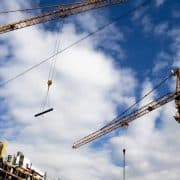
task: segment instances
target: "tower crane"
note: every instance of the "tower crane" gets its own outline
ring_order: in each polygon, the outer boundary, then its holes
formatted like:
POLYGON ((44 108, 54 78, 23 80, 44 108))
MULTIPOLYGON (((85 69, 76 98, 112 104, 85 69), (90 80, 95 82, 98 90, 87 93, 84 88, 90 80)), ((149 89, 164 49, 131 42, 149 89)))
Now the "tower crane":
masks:
POLYGON ((96 9, 105 7, 109 6, 126 2, 128 0, 85 0, 87 1, 78 2, 68 5, 62 5, 56 10, 51 11, 47 13, 45 13, 35 16, 29 17, 31 18, 26 18, 26 19, 11 23, 6 25, 0 26, 0 34, 6 33, 11 31, 23 28, 34 25, 47 22, 50 21, 61 18, 64 18, 73 15, 96 9))
POLYGON ((137 110, 122 117, 116 119, 110 123, 106 125, 100 129, 84 137, 73 144, 72 148, 76 149, 77 148, 90 142, 98 138, 111 132, 116 129, 120 128, 121 127, 128 126, 130 122, 131 122, 137 119, 154 110, 160 107, 173 100, 175 100, 176 107, 177 111, 175 116, 174 117, 176 121, 180 123, 180 68, 178 68, 172 72, 171 75, 172 76, 176 76, 176 91, 171 93, 168 93, 153 101, 144 106, 137 110))

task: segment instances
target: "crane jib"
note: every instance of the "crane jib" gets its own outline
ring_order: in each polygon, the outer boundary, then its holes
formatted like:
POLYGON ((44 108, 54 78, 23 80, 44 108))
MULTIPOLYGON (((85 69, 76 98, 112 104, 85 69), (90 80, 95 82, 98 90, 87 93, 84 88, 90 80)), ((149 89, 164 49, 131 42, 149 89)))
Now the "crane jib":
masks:
POLYGON ((0 26, 0 34, 6 33, 11 31, 23 28, 34 25, 47 22, 50 21, 60 18, 65 18, 65 17, 81 13, 91 10, 92 10, 109 6, 126 2, 127 0, 88 0, 90 1, 85 1, 69 5, 59 6, 61 7, 57 10, 42 14, 25 19, 20 21, 11 23, 6 25, 0 26))
POLYGON ((72 147, 75 148, 77 148, 94 140, 102 136, 107 134, 116 129, 120 127, 123 127, 124 125, 129 123, 137 119, 154 110, 171 101, 175 99, 175 98, 179 96, 175 93, 168 93, 151 102, 139 109, 111 123, 106 126, 105 126, 97 131, 90 134, 91 135, 86 136, 83 138, 74 143, 72 147))

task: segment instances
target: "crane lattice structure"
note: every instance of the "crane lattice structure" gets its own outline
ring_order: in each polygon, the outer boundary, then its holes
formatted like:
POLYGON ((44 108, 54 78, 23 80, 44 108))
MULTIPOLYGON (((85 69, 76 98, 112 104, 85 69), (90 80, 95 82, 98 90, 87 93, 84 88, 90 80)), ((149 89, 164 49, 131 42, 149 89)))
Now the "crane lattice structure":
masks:
POLYGON ((174 117, 176 121, 180 123, 180 68, 178 68, 170 75, 173 75, 177 77, 176 84, 176 91, 172 93, 168 93, 155 100, 151 102, 139 109, 129 114, 119 118, 116 119, 118 120, 113 121, 100 129, 81 139, 74 143, 72 147, 75 148, 79 148, 79 147, 88 143, 98 138, 111 132, 116 129, 120 128, 121 127, 128 126, 130 122, 131 122, 160 107, 164 105, 173 100, 175 100, 176 107, 177 111, 176 115, 174 117))
POLYGON ((69 5, 61 5, 57 10, 51 11, 47 13, 42 14, 21 20, 20 21, 11 23, 6 25, 0 26, 0 34, 6 33, 11 31, 23 28, 34 25, 47 22, 50 21, 61 18, 64 18, 73 15, 96 9, 105 7, 122 3, 126 2, 128 0, 88 0, 81 2, 77 2, 73 4, 69 5))

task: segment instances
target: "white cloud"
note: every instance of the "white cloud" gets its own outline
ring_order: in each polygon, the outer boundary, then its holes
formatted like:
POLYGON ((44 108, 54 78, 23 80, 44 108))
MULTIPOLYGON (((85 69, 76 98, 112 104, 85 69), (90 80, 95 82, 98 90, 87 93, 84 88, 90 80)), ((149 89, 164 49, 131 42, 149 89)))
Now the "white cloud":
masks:
MULTIPOLYGON (((47 170, 50 176, 59 176, 65 179, 92 179, 96 180, 103 179, 107 180, 112 179, 119 179, 121 168, 114 165, 110 157, 110 152, 104 148, 99 152, 87 146, 75 151, 70 148, 75 140, 103 125, 105 121, 112 119, 115 115, 116 111, 116 105, 113 101, 129 104, 128 100, 123 98, 132 99, 136 81, 131 70, 122 68, 118 70, 114 67, 113 59, 100 51, 95 50, 95 44, 92 38, 82 43, 58 56, 56 66, 56 75, 50 93, 51 104, 54 108, 54 111, 40 118, 34 118, 33 115, 40 111, 41 105, 47 89, 46 81, 49 72, 50 62, 46 63, 40 67, 23 76, 17 80, 0 89, 0 96, 5 98, 7 102, 8 113, 5 120, 11 122, 2 132, 1 136, 11 140, 8 147, 10 152, 14 153, 18 150, 23 151, 31 160, 38 167, 43 170, 47 170)), ((0 77, 5 80, 13 76, 52 54, 56 37, 56 33, 44 31, 39 25, 9 33, 3 36, 4 40, 8 43, 1 44, 2 48, 10 47, 8 54, 11 55, 8 63, 1 67, 0 73, 0 77)), ((66 24, 60 34, 62 41, 62 49, 78 39, 82 38, 85 34, 77 34, 74 25, 70 24, 66 24)))
POLYGON ((158 7, 162 5, 165 1, 166 0, 156 0, 156 6, 158 7))
POLYGON ((173 10, 172 12, 172 16, 175 18, 179 18, 180 16, 180 12, 177 10, 173 10))
POLYGON ((172 30, 168 31, 168 35, 172 40, 172 44, 169 45, 171 45, 170 47, 173 53, 173 60, 174 64, 172 65, 176 66, 180 66, 180 29, 179 31, 178 27, 173 28, 172 30))
POLYGON ((151 18, 148 16, 144 16, 142 19, 142 23, 144 32, 148 33, 152 31, 153 27, 153 24, 151 18))
MULTIPOLYGON (((179 178, 180 174, 178 168, 180 160, 177 149, 179 148, 179 139, 174 137, 178 137, 179 133, 179 124, 174 120, 173 116, 175 112, 174 103, 169 104, 164 106, 154 112, 148 114, 132 123, 125 134, 118 137, 111 138, 109 146, 114 148, 114 152, 117 156, 122 158, 122 154, 121 149, 126 148, 126 152, 127 166, 126 168, 127 172, 127 179, 132 179, 130 178, 141 180, 155 180, 161 178, 166 180, 171 179, 175 180, 179 178), (163 127, 156 129, 156 122, 157 118, 161 118, 163 127), (173 157, 178 157, 172 161, 171 155, 173 154, 173 157)), ((147 92, 147 90, 151 89, 151 84, 147 81, 144 85, 144 92, 147 92)), ((146 100, 148 102, 152 100, 153 96, 151 98, 146 100)), ((121 159, 119 157, 119 162, 121 159)), ((142 104, 146 104, 145 102, 142 104)))
POLYGON ((168 27, 168 23, 166 22, 162 22, 164 23, 161 23, 155 26, 154 31, 155 34, 160 35, 161 35, 167 32, 168 27))
MULTIPOLYGON (((102 126, 106 122, 116 115, 116 103, 128 105, 135 101, 134 95, 137 81, 132 70, 123 68, 116 69, 112 58, 104 53, 96 49, 96 43, 101 43, 102 36, 98 36, 94 45, 94 39, 90 39, 67 51, 57 57, 56 73, 50 93, 51 104, 54 108, 54 111, 40 118, 34 118, 33 115, 40 111, 42 101, 45 95, 47 88, 46 82, 49 71, 50 62, 46 63, 17 80, 0 89, 0 97, 6 98, 6 104, 8 111, 3 117, 8 125, 1 132, 1 136, 10 140, 8 147, 9 153, 14 153, 18 150, 23 151, 25 155, 30 158, 34 165, 38 167, 43 171, 48 171, 48 177, 60 177, 68 180, 73 179, 82 180, 86 179, 101 180, 115 180, 122 177, 122 168, 115 163, 112 156, 115 156, 116 161, 122 162, 122 153, 123 143, 127 149, 127 178, 137 180, 156 180, 161 178, 167 180, 178 180, 180 175, 178 168, 180 164, 179 149, 179 136, 179 128, 177 123, 173 118, 175 109, 173 103, 169 104, 158 110, 149 114, 142 118, 133 122, 124 136, 110 138, 109 141, 98 150, 87 145, 77 150, 72 150, 71 146, 74 141, 102 126), (155 128, 157 118, 161 118, 163 122, 161 129, 155 128)), ((11 55, 8 63, 0 67, 0 77, 5 80, 11 77, 52 54, 57 33, 44 31, 41 25, 32 27, 2 35, 2 38, 8 43, 0 45, 5 49, 10 46, 8 54, 11 55)), ((60 34, 63 48, 82 37, 87 33, 77 34, 74 25, 70 24, 66 24, 60 34)), ((142 95, 152 88, 152 83, 148 80, 143 83, 142 95)), ((150 101, 155 97, 154 93, 150 98, 143 102, 143 104, 150 101)), ((177 33, 171 31, 170 36, 177 37, 177 33)), ((1 58, 6 58, 7 53, 1 54, 1 58)), ((177 39, 173 45, 177 47, 177 39)))
MULTIPOLYGON (((0 44, 0 56, 2 57, 6 57, 8 54, 8 47, 2 46, 0 44)), ((2 60, 3 62, 3 59, 2 60)), ((1 63, 2 63, 2 62, 1 61, 1 63)))
POLYGON ((137 11, 134 15, 132 19, 134 23, 135 22, 137 24, 138 24, 142 27, 142 31, 147 34, 151 33, 152 32, 154 28, 154 24, 151 17, 152 16, 146 15, 145 14, 146 9, 142 9, 144 10, 137 11))
POLYGON ((167 53, 163 51, 161 51, 157 56, 154 63, 155 64, 153 69, 153 73, 157 73, 163 70, 168 67, 171 62, 172 64, 172 57, 167 53))
MULTIPOLYGON (((28 8, 30 6, 31 2, 29 0, 28 2, 23 0, 18 0, 18 4, 16 1, 11 1, 1 0, 1 11, 15 10, 28 8)), ((9 13, 1 14, 0 19, 0 24, 2 25, 8 23, 10 23, 14 21, 18 21, 22 18, 26 17, 27 15, 28 14, 22 13, 24 14, 17 12, 15 13, 9 13)), ((38 3, 39 0, 35 0, 32 4, 34 4, 38 3)), ((30 14, 28 13, 29 16, 30 14)))
MULTIPOLYGON (((93 44, 94 44, 96 48, 100 48, 104 49, 104 52, 109 51, 110 48, 111 50, 111 54, 115 54, 118 59, 120 60, 124 60, 126 57, 124 50, 121 45, 122 44, 120 43, 125 41, 124 34, 120 31, 117 28, 114 24, 111 24, 111 25, 104 29, 99 33, 98 33, 93 36, 92 35, 93 44), (107 39, 107 35, 108 33, 108 37, 107 39)), ((78 26, 82 28, 84 30, 91 33, 97 30, 97 28, 99 28, 109 23, 109 20, 106 19, 110 16, 107 15, 109 14, 103 11, 103 15, 99 13, 95 13, 97 12, 83 14, 83 16, 77 16, 76 20, 78 21, 78 26), (89 22, 87 23, 82 23, 84 22, 89 22)), ((110 52, 106 55, 110 56, 110 52)))

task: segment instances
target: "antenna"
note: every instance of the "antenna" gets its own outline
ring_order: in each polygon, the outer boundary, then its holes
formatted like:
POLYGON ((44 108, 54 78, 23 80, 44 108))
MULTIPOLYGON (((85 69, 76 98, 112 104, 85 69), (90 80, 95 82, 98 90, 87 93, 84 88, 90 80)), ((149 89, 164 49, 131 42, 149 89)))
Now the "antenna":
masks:
POLYGON ((126 149, 123 149, 123 180, 125 180, 125 176, 126 178, 125 174, 126 176, 125 172, 126 160, 125 158, 126 150, 126 149))

